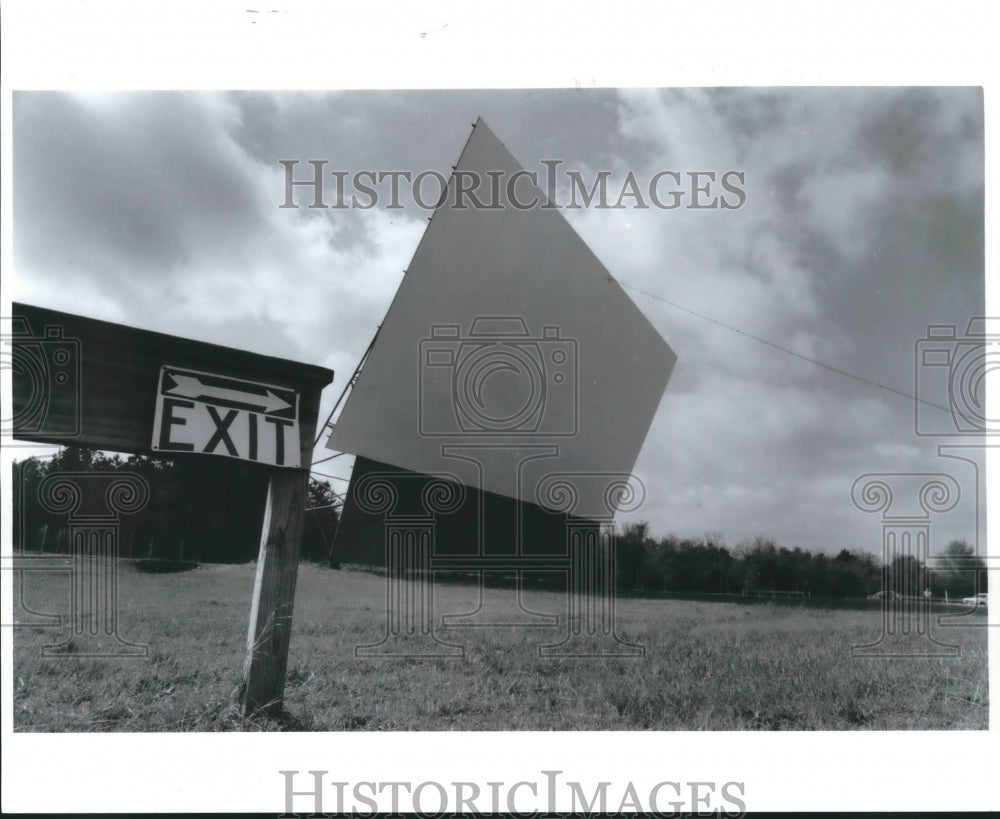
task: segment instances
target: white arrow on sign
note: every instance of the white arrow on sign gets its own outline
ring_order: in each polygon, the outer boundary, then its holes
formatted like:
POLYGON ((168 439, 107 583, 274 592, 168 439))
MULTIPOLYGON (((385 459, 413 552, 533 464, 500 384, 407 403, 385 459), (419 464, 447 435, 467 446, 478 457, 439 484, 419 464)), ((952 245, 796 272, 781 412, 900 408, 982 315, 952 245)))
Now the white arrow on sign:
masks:
POLYGON ((223 399, 263 409, 266 414, 290 408, 291 405, 268 389, 265 396, 227 388, 205 385, 196 377, 171 373, 170 378, 175 382, 175 386, 163 391, 166 393, 196 399, 200 397, 223 399))

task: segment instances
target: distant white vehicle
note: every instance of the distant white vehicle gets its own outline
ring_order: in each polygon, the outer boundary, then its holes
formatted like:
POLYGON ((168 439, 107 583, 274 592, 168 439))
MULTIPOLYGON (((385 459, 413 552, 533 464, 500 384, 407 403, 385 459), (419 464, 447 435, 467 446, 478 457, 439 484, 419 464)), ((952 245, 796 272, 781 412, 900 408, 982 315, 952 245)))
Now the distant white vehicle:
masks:
POLYGON ((987 592, 982 592, 972 596, 963 598, 961 603, 974 606, 987 606, 987 592))
POLYGON ((892 600, 896 600, 901 597, 894 591, 889 591, 883 590, 872 594, 868 595, 868 599, 873 600, 887 599, 892 600))

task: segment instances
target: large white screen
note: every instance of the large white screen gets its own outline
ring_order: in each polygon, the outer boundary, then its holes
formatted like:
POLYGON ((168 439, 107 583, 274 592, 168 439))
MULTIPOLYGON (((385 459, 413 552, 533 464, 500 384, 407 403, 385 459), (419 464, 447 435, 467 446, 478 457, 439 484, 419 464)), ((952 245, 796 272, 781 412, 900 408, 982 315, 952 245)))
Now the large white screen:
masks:
MULTIPOLYGON (((538 480, 553 473, 630 473, 677 358, 557 209, 545 208, 519 164, 481 120, 476 125, 449 182, 447 199, 436 209, 386 317, 375 344, 327 446, 424 473, 450 473, 477 488, 537 503, 538 480), (477 198, 457 194, 459 182, 477 198)), ((602 514, 602 509, 577 508, 579 514, 602 514)))

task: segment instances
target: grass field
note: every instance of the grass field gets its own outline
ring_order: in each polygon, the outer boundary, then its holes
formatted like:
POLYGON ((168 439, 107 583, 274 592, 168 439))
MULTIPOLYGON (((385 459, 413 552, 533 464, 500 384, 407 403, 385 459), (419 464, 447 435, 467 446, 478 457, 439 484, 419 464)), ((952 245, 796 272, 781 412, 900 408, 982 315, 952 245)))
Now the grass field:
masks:
MULTIPOLYGON (((15 628, 14 725, 20 731, 411 730, 693 730, 986 729, 988 720, 986 628, 947 629, 947 639, 962 646, 957 659, 851 658, 851 645, 875 641, 881 632, 881 612, 807 609, 765 604, 624 599, 618 605, 618 634, 647 648, 645 658, 539 658, 537 646, 559 641, 559 629, 439 629, 442 639, 466 646, 464 659, 357 659, 354 646, 377 642, 385 631, 385 579, 373 575, 304 565, 300 568, 283 718, 242 720, 229 703, 242 667, 254 565, 210 565, 178 574, 146 574, 123 562, 120 573, 120 635, 150 647, 146 659, 93 659, 41 656, 43 644, 59 641, 60 629, 15 628)), ((68 573, 25 573, 25 602, 36 611, 67 612, 68 573)), ((436 611, 460 612, 474 609, 478 592, 473 587, 449 585, 436 587, 436 611)), ((525 601, 532 610, 560 613, 566 609, 564 594, 528 591, 525 601)))

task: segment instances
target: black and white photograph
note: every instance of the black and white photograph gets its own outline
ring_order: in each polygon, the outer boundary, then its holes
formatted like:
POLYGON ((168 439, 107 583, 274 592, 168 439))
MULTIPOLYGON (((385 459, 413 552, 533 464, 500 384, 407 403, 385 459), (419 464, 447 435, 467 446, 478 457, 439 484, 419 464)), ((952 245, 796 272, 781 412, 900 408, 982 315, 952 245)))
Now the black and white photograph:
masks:
MULTIPOLYGON (((999 559, 986 537, 998 424, 994 392, 1000 361, 1000 313, 988 301, 988 114, 993 97, 981 78, 842 81, 809 76, 642 73, 632 80, 468 82, 302 78, 262 83, 247 49, 303 30, 303 6, 221 12, 211 23, 239 31, 245 82, 215 82, 161 68, 158 81, 99 72, 80 82, 22 75, 4 87, 3 243, 3 725, 7 762, 43 781, 45 755, 99 747, 67 775, 90 786, 89 809, 208 809, 342 814, 354 811, 648 813, 990 807, 976 777, 987 769, 999 559), (146 803, 136 782, 100 794, 101 754, 157 758, 194 790, 146 803), (825 756, 857 778, 858 790, 810 804, 800 800, 821 774, 794 772, 825 756), (923 802, 878 791, 936 770, 923 802), (787 791, 767 759, 789 767, 787 791)), ((462 27, 445 13, 405 17, 416 48, 437 48, 462 27)), ((59 794, 18 793, 9 810, 64 810, 59 794)))

